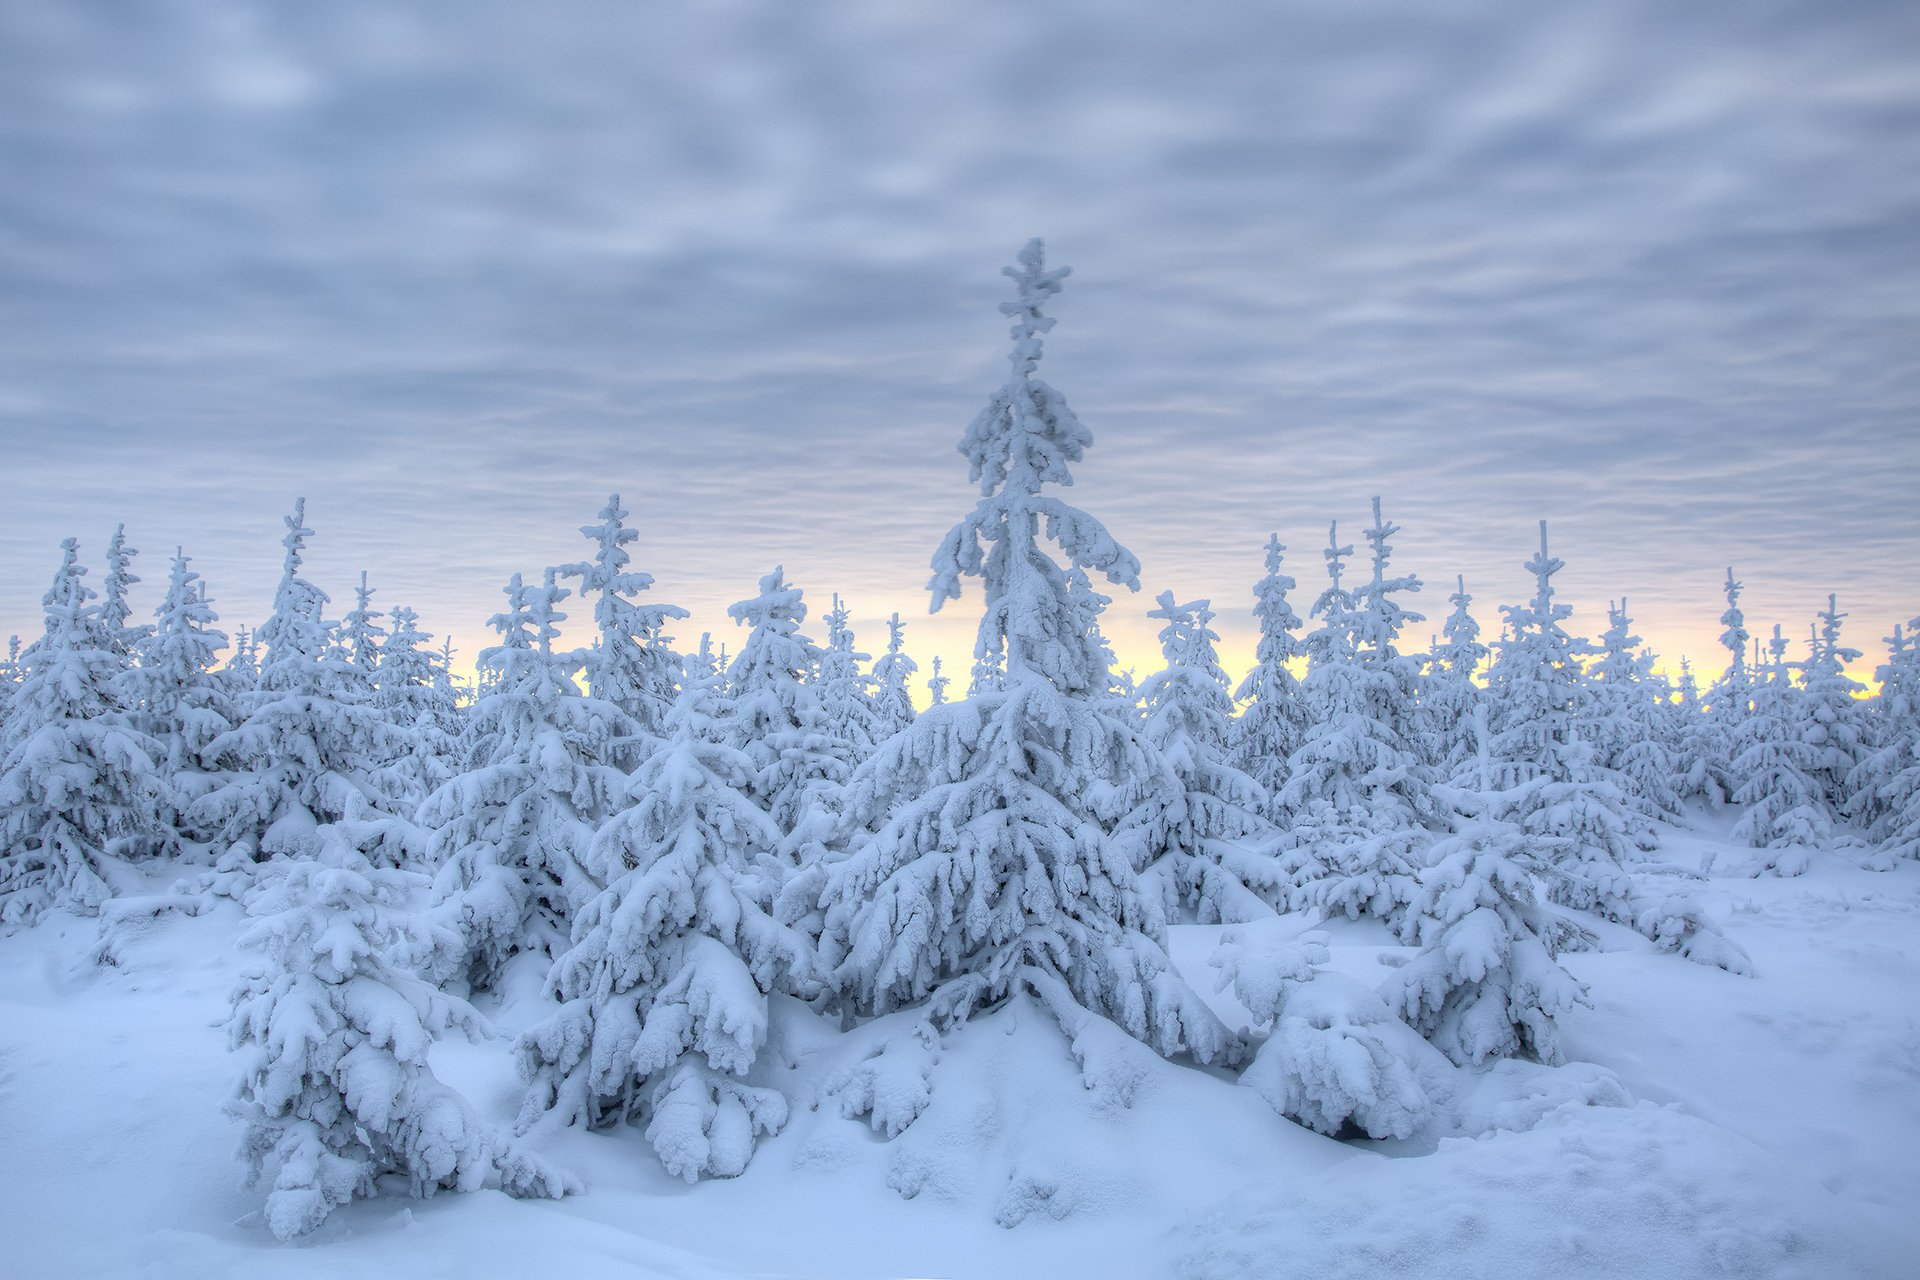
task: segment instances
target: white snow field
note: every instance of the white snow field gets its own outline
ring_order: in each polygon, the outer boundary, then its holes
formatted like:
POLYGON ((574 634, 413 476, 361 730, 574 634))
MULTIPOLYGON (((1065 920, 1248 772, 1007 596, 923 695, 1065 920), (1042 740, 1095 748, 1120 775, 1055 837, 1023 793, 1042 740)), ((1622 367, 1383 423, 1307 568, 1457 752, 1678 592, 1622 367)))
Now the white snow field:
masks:
MULTIPOLYGON (((1700 899, 1755 965, 1749 978, 1659 952, 1637 932, 1598 923, 1603 949, 1561 957, 1593 1001, 1561 1018, 1564 1067, 1497 1060, 1481 1071, 1431 1067, 1434 1117, 1404 1141, 1335 1141, 1286 1120, 1226 1072, 1172 1064, 1097 1020, 1073 1044, 1033 998, 1020 994, 927 1046, 907 1011, 844 1032, 781 996, 762 1070, 782 1073, 794 1114, 783 1130, 761 1140, 742 1176, 687 1183, 668 1175, 640 1128, 557 1130, 539 1148, 588 1189, 560 1200, 514 1200, 495 1190, 409 1199, 403 1179, 337 1210, 309 1235, 283 1245, 262 1224, 263 1189, 241 1189, 240 1124, 222 1112, 239 1076, 224 1026, 244 957, 233 945, 246 917, 231 899, 200 915, 142 913, 142 899, 121 900, 100 921, 57 911, 0 939, 0 1274, 9 1277, 547 1276, 1068 1277, 1408 1276, 1903 1277, 1920 1270, 1920 862, 1878 873, 1857 869, 1854 850, 1815 851, 1802 877, 1746 877, 1756 852, 1722 843, 1731 812, 1661 829, 1666 855, 1684 864, 1715 856, 1700 899), (925 1107, 891 1139, 863 1113, 900 1121, 925 1107)), ((432 1066, 504 1132, 521 1104, 510 1039, 543 1012, 540 966, 522 956, 480 1008, 499 1032, 489 1043, 439 1042, 432 1066)), ((1328 925, 1333 969, 1375 986, 1391 972, 1377 957, 1412 952, 1369 921, 1328 925)), ((1173 957, 1204 992, 1218 926, 1176 926, 1173 957)), ((1295 914, 1241 931, 1299 934, 1313 922, 1295 914)), ((1229 997, 1212 997, 1231 1025, 1247 1019, 1229 997)))

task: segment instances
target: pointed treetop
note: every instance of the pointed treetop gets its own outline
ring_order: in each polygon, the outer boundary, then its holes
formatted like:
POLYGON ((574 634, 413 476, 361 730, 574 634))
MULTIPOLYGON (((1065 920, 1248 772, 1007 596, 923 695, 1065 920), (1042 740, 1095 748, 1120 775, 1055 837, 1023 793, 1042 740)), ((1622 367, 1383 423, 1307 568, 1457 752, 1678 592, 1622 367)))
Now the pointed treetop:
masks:
POLYGON ((1463 575, 1457 575, 1457 589, 1448 598, 1454 609, 1443 624, 1442 632, 1455 655, 1478 654, 1484 653, 1484 647, 1479 645, 1477 639, 1481 628, 1469 611, 1473 596, 1466 591, 1463 575))
POLYGON ((1728 566, 1725 582, 1725 593, 1728 604, 1720 619, 1725 629, 1720 638, 1722 645, 1728 649, 1731 655, 1728 671, 1730 677, 1737 680, 1743 673, 1747 640, 1751 637, 1745 627, 1744 613, 1737 606, 1743 587, 1735 578, 1733 568, 1728 566))
POLYGON ((533 643, 527 611, 526 590, 521 573, 515 571, 502 590, 509 600, 506 608, 488 619, 487 625, 501 635, 501 648, 515 650, 531 650, 533 643))
POLYGON ((99 611, 101 625, 108 644, 123 659, 130 656, 150 629, 146 626, 130 627, 131 609, 128 602, 129 588, 142 580, 131 571, 132 561, 140 552, 126 544, 124 523, 116 525, 106 551, 106 574, 102 581, 102 600, 99 611))
POLYGON ((551 654, 553 642, 559 638, 559 624, 565 621, 568 615, 559 611, 556 605, 573 595, 569 589, 557 585, 557 567, 549 566, 544 570, 542 584, 525 590, 527 617, 532 625, 534 638, 541 653, 551 654))
POLYGON ((305 500, 303 496, 296 498, 293 512, 282 519, 288 531, 281 541, 287 552, 285 567, 286 574, 290 576, 296 573, 303 563, 303 552, 306 539, 313 536, 313 531, 305 526, 304 519, 305 500))
POLYGON ((930 696, 930 705, 937 707, 947 702, 946 692, 951 680, 942 674, 942 660, 937 654, 932 661, 932 673, 927 683, 930 696))
POLYGON ((1353 602, 1351 596, 1340 586, 1344 570, 1343 560, 1354 554, 1354 545, 1340 544, 1337 537, 1337 520, 1330 522, 1328 546, 1321 552, 1326 562, 1330 585, 1316 600, 1310 610, 1310 615, 1317 617, 1351 610, 1353 602))
POLYGON ((1374 496, 1371 503, 1374 524, 1366 531, 1365 536, 1371 548, 1374 580, 1378 582, 1383 579, 1385 568, 1391 556, 1390 538, 1403 530, 1401 526, 1383 520, 1381 497, 1374 496))
POLYGON ((77 561, 78 538, 68 537, 60 542, 62 559, 49 590, 43 597, 43 606, 50 611, 84 608, 86 602, 97 597, 82 581, 89 571, 77 561))
POLYGON ((1212 645, 1219 637, 1208 625, 1215 616, 1206 598, 1186 604, 1177 603, 1171 591, 1163 591, 1157 598, 1158 608, 1148 611, 1147 617, 1164 620, 1167 624, 1159 633, 1164 657, 1170 667, 1212 667, 1214 652, 1212 645))
POLYGON ((1565 562, 1552 556, 1549 551, 1548 532, 1548 522, 1544 519, 1539 521, 1540 537, 1539 552, 1523 566, 1536 577, 1538 594, 1536 600, 1542 602, 1550 600, 1553 593, 1550 583, 1551 577, 1565 567, 1565 562))
POLYGON ((1063 267, 1048 271, 1044 265, 1044 241, 1034 237, 1019 251, 1016 264, 1002 269, 1002 274, 1015 282, 1016 301, 1000 303, 1001 313, 1016 319, 1009 331, 1016 343, 1013 359, 1017 374, 1031 371, 1032 363, 1022 364, 1025 344, 1032 343, 1030 360, 1037 361, 1039 354, 1038 337, 1053 328, 1054 319, 1043 314, 1040 308, 1054 295, 1060 292, 1063 282, 1071 273, 1071 268, 1063 267))
POLYGON ((783 566, 777 566, 759 580, 759 593, 756 597, 734 603, 728 607, 728 615, 738 623, 756 629, 768 629, 791 635, 807 617, 808 609, 801 589, 785 583, 783 566))

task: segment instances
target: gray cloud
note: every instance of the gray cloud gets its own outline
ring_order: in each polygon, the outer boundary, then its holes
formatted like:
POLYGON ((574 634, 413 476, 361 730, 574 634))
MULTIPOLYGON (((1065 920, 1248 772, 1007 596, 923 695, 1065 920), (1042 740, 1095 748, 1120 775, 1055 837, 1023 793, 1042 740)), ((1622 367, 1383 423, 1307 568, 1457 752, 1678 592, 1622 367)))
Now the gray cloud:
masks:
MULTIPOLYGON (((1814 1, 1731 6, 930 4, 457 6, 15 3, 0 11, 0 431, 12 485, 0 517, 0 628, 29 631, 58 538, 74 531, 93 549, 125 518, 156 586, 161 552, 185 542, 233 622, 263 614, 277 563, 278 516, 297 492, 309 496, 317 576, 339 596, 359 568, 474 650, 505 574, 578 554, 574 529, 618 486, 640 514, 646 567, 708 627, 776 560, 813 592, 846 591, 869 635, 890 608, 918 616, 931 546, 971 499, 953 442, 1004 367, 997 264, 1031 233, 1076 267, 1045 370, 1097 433, 1076 494, 1142 556, 1148 588, 1213 595, 1238 649, 1265 531, 1280 529, 1310 596, 1328 518, 1359 523, 1374 492, 1406 529, 1398 562, 1430 577, 1429 614, 1459 570, 1485 606, 1520 597, 1535 518, 1549 516, 1580 618, 1624 591, 1655 646, 1709 661, 1723 566, 1740 565, 1754 621, 1803 623, 1830 588, 1852 609, 1860 648, 1920 608, 1920 90, 1920 9, 1814 1)), ((957 661, 974 603, 962 600, 918 633, 957 661)), ((1120 599, 1113 626, 1132 658, 1147 646, 1146 599, 1120 599)))

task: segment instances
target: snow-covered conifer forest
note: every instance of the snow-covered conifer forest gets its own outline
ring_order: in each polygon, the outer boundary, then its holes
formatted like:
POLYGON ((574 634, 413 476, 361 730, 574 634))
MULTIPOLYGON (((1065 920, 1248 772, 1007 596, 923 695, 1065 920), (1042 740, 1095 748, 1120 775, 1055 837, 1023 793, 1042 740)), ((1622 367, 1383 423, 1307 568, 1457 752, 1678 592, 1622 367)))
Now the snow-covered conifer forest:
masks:
MULTIPOLYGON (((271 614, 236 621, 185 552, 141 555, 137 528, 50 549, 44 632, 15 643, 0 674, 0 1088, 0 1274, 225 1275, 1897 1275, 1914 1265, 1920 1170, 1920 618, 1883 639, 1855 633, 1839 596, 1808 617, 1748 620, 1728 569, 1720 661, 1667 666, 1643 649, 1625 599, 1588 618, 1564 602, 1551 523, 1515 518, 1511 553, 1533 582, 1525 598, 1482 604, 1453 572, 1397 560, 1392 499, 1371 498, 1371 518, 1304 547, 1247 528, 1244 599, 1190 599, 1068 498, 1095 437, 1041 373, 1066 272, 1032 241, 1010 267, 1008 374, 959 437, 951 529, 932 551, 931 607, 980 615, 971 671, 915 661, 911 618, 859 637, 831 584, 743 581, 728 633, 697 635, 647 567, 645 524, 621 495, 583 499, 580 560, 514 574, 469 682, 433 623, 366 580, 315 583, 305 563, 326 508, 290 499, 271 614), (1101 619, 1123 609, 1152 617, 1164 665, 1137 678, 1119 670, 1101 619), (1258 620, 1256 665, 1237 681, 1221 664, 1213 621, 1231 609, 1258 620)), ((1284 511, 1272 523, 1307 528, 1327 513, 1284 511)))

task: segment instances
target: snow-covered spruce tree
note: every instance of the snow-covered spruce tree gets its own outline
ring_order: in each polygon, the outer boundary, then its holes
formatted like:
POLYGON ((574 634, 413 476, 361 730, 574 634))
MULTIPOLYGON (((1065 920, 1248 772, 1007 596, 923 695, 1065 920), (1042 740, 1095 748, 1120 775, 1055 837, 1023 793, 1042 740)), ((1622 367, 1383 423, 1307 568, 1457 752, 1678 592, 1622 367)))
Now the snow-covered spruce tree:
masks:
POLYGON ((178 830, 180 816, 213 783, 202 764, 202 753, 233 726, 238 714, 227 687, 213 670, 218 652, 226 646, 226 635, 211 624, 218 622, 199 574, 191 570, 189 557, 177 550, 172 564, 166 596, 155 614, 157 621, 141 643, 138 665, 123 676, 137 726, 160 745, 158 763, 165 783, 160 820, 169 831, 178 830))
POLYGON ((1118 834, 1133 845, 1129 853, 1147 889, 1158 893, 1170 918, 1183 901, 1202 923, 1239 922, 1267 917, 1286 900, 1286 887, 1275 859, 1244 842, 1265 835, 1269 828, 1261 813, 1266 798, 1259 785, 1231 763, 1232 702, 1227 675, 1218 662, 1209 600, 1179 605, 1170 591, 1162 593, 1148 616, 1165 622, 1159 636, 1167 666, 1141 684, 1146 735, 1179 782, 1176 791, 1157 788, 1123 820, 1118 834))
POLYGON ((746 754, 717 740, 723 703, 710 679, 689 680, 670 714, 667 739, 633 777, 626 806, 600 829, 591 853, 604 888, 575 919, 572 946, 555 964, 548 986, 565 1003, 517 1043, 522 1075, 530 1083, 520 1126, 645 1122, 647 1135, 669 1172, 691 1182, 704 1175, 733 1176, 745 1170, 758 1134, 776 1131, 786 1122, 787 1101, 778 1091, 748 1082, 768 1032, 768 993, 810 994, 810 941, 769 914, 784 869, 776 851, 783 835, 746 791, 755 771, 746 754))
POLYGON ((723 648, 715 650, 710 632, 702 632, 696 649, 686 656, 684 677, 686 681, 707 680, 723 677, 728 665, 723 648))
POLYGON ((1719 746, 1718 754, 1708 765, 1714 785, 1729 799, 1739 782, 1732 763, 1749 742, 1747 721, 1754 694, 1754 675, 1747 659, 1747 643, 1752 640, 1757 656, 1758 638, 1750 636, 1738 601, 1744 589, 1729 566, 1724 585, 1727 607, 1720 619, 1724 629, 1719 640, 1729 653, 1729 662, 1723 674, 1708 691, 1708 710, 1714 725, 1713 741, 1719 746))
POLYGON ((1555 601, 1551 579, 1565 564, 1549 554, 1546 523, 1542 520, 1540 549, 1524 566, 1536 577, 1536 593, 1529 605, 1503 606, 1509 628, 1489 675, 1489 701, 1493 734, 1490 754, 1495 786, 1512 797, 1508 817, 1553 858, 1545 877, 1551 900, 1574 909, 1591 911, 1639 930, 1660 946, 1700 962, 1744 973, 1751 969, 1743 951, 1719 934, 1690 894, 1670 885, 1638 885, 1627 866, 1636 856, 1626 798, 1615 774, 1597 762, 1592 746, 1582 738, 1580 726, 1591 691, 1576 657, 1580 645, 1562 626, 1572 609, 1555 601))
POLYGON ((904 624, 896 611, 887 620, 889 635, 886 652, 874 663, 872 675, 876 685, 874 705, 876 741, 882 741, 906 729, 915 717, 909 682, 918 669, 913 659, 904 652, 904 624))
POLYGON ((508 958, 522 950, 553 956, 565 949, 575 915, 603 887, 588 855, 595 831, 625 801, 628 776, 613 763, 617 747, 638 732, 632 721, 612 703, 583 694, 573 679, 581 664, 580 652, 556 649, 561 601, 569 594, 549 568, 539 586, 527 586, 516 573, 505 587, 508 607, 488 620, 502 640, 478 656, 485 689, 469 712, 471 741, 466 767, 422 801, 417 820, 430 831, 436 915, 461 939, 458 949, 435 959, 435 972, 481 990, 492 986, 508 958))
POLYGON ((1732 834, 1734 839, 1770 852, 1757 871, 1797 876, 1808 868, 1810 851, 1832 842, 1834 817, 1817 771, 1825 755, 1808 732, 1814 722, 1803 707, 1804 692, 1793 685, 1786 655, 1788 644, 1777 624, 1769 647, 1770 659, 1751 691, 1751 710, 1745 723, 1744 748, 1732 764, 1734 774, 1742 780, 1732 799, 1746 808, 1732 834))
POLYGON ((1472 597, 1466 590, 1463 576, 1458 576, 1456 591, 1448 597, 1452 610, 1442 625, 1442 640, 1430 649, 1420 687, 1418 716, 1422 756, 1438 778, 1452 778, 1467 764, 1475 748, 1468 730, 1475 714, 1484 706, 1483 692, 1475 677, 1490 651, 1479 639, 1481 627, 1470 611, 1472 597))
POLYGON ((1801 733, 1817 755, 1811 770, 1836 814, 1849 808, 1848 778, 1868 750, 1865 717, 1857 696, 1865 687, 1847 675, 1845 665, 1861 657, 1861 651, 1840 644, 1842 621, 1847 615, 1837 611, 1837 595, 1829 594, 1828 608, 1819 613, 1811 641, 1809 656, 1802 669, 1801 733))
POLYGON ((1455 816, 1453 833, 1435 844, 1408 912, 1423 950, 1382 984, 1381 993, 1391 1008, 1458 1065, 1479 1064, 1490 1058, 1524 1055, 1552 1065, 1561 1061, 1557 1019, 1586 1001, 1585 990, 1554 958, 1563 930, 1545 906, 1539 875, 1551 864, 1539 841, 1505 818, 1508 797, 1493 789, 1484 706, 1473 711, 1472 736, 1478 742, 1474 785, 1444 791, 1455 816))
POLYGON ((977 642, 973 663, 970 670, 967 694, 969 698, 986 693, 1005 691, 1006 683, 1005 653, 991 646, 983 639, 977 642))
POLYGON ((936 655, 932 661, 932 673, 927 682, 930 706, 941 706, 947 703, 946 691, 950 684, 950 679, 941 673, 941 659, 936 655))
POLYGON ((1314 930, 1284 942, 1246 938, 1233 929, 1225 931, 1209 963, 1218 970, 1217 990, 1230 989, 1265 1035, 1240 1079, 1280 1114, 1330 1136, 1356 1132, 1375 1139, 1410 1137, 1428 1118, 1433 1108, 1415 1069, 1419 1037, 1392 1013, 1383 997, 1353 977, 1320 968, 1330 957, 1326 934, 1314 930))
MULTIPOLYGON (((1888 639, 1889 659, 1875 671, 1881 693, 1871 702, 1866 729, 1868 749, 1847 780, 1849 815, 1864 827, 1874 847, 1866 865, 1881 870, 1891 870, 1899 857, 1920 857, 1920 645, 1916 645, 1909 630, 1896 623, 1888 639)), ((1920 632, 1920 618, 1911 623, 1911 632, 1920 632)))
POLYGON ((856 650, 849 614, 837 592, 825 620, 828 627, 827 645, 818 653, 816 683, 824 727, 832 742, 843 743, 849 769, 868 757, 876 743, 888 735, 881 728, 870 690, 875 681, 860 667, 870 656, 856 650))
POLYGON ((373 775, 402 752, 405 745, 331 641, 333 629, 321 614, 330 597, 301 576, 307 529, 302 498, 286 521, 285 557, 272 615, 258 633, 265 650, 256 691, 240 701, 243 722, 210 743, 202 755, 209 765, 226 772, 225 780, 195 801, 183 818, 200 838, 255 856, 312 856, 318 826, 351 822, 387 861, 420 854, 416 833, 385 810, 373 775))
POLYGON ((724 742, 746 753, 755 768, 750 792, 784 833, 794 833, 823 791, 835 791, 847 778, 852 745, 832 732, 821 706, 818 686, 802 682, 820 663, 822 652, 798 630, 808 613, 801 590, 786 583, 780 567, 760 580, 759 595, 729 606, 729 615, 751 630, 727 673, 728 710, 723 723, 724 742))
POLYGON ((1374 565, 1370 582, 1351 594, 1341 586, 1342 562, 1353 548, 1339 543, 1334 525, 1325 554, 1331 583, 1309 611, 1323 622, 1307 639, 1309 666, 1303 689, 1312 721, 1301 747, 1292 757, 1277 806, 1284 829, 1272 846, 1290 886, 1289 906, 1356 918, 1365 913, 1396 924, 1413 888, 1413 871, 1430 836, 1426 826, 1434 811, 1424 767, 1408 746, 1419 664, 1396 649, 1400 628, 1421 616, 1403 610, 1392 596, 1420 585, 1416 578, 1388 578, 1389 538, 1399 528, 1381 520, 1376 500, 1374 526, 1367 531, 1374 565))
POLYGON ((218 673, 227 693, 236 703, 259 690, 259 657, 257 637, 253 630, 242 624, 236 629, 233 652, 218 673))
POLYGON ((1041 993, 1065 1025, 1099 1013, 1167 1056, 1184 1053, 1204 1061, 1234 1056, 1236 1040, 1167 961, 1159 913, 1142 892, 1125 849, 1098 816, 1116 796, 1156 776, 1178 785, 1108 692, 1112 679, 1105 652, 1084 627, 1084 612, 1069 595, 1068 573, 1039 543, 1042 526, 1069 562, 1136 589, 1139 563, 1092 517, 1043 492, 1047 484, 1064 485, 1092 439, 1060 394, 1035 376, 1042 336, 1054 323, 1040 311, 1068 273, 1046 269, 1037 239, 1005 273, 1014 281, 1012 374, 968 428, 960 445, 983 497, 943 540, 934 558, 933 606, 958 597, 964 575, 982 578, 986 603, 975 654, 1004 656, 1002 685, 926 712, 861 767, 845 793, 854 848, 830 871, 822 952, 845 1002, 859 1013, 879 1014, 924 1001, 933 1020, 951 1023, 1021 987, 1041 993))
POLYGON ((123 669, 131 665, 150 627, 131 625, 132 612, 128 597, 131 587, 142 580, 132 572, 131 565, 139 551, 125 544, 125 524, 118 524, 108 544, 106 554, 106 571, 102 580, 99 625, 109 650, 123 669))
POLYGON ((1719 724, 1705 706, 1690 662, 1683 656, 1675 701, 1667 708, 1669 756, 1673 769, 1670 787, 1677 800, 1683 803, 1697 796, 1717 810, 1731 795, 1719 765, 1725 750, 1719 739, 1719 724))
POLYGON ((1300 683, 1287 665, 1305 653, 1294 634, 1303 625, 1286 596, 1296 585, 1295 579, 1282 571, 1285 548, 1276 534, 1271 534, 1265 548, 1266 575, 1255 585, 1256 606, 1253 611, 1260 631, 1255 663, 1233 696, 1245 706, 1234 726, 1234 763, 1260 786, 1265 796, 1264 811, 1271 817, 1274 800, 1286 781, 1287 761, 1303 742, 1309 721, 1300 683))
MULTIPOLYGON (((1662 702, 1656 697, 1650 671, 1652 658, 1639 652, 1640 637, 1633 635, 1625 598, 1608 605, 1609 624, 1600 639, 1600 655, 1589 671, 1593 695, 1589 700, 1581 729, 1594 745, 1599 763, 1616 773, 1631 804, 1646 820, 1676 816, 1680 800, 1671 787, 1675 767, 1667 745, 1667 729, 1662 702)), ((1644 827, 1642 844, 1651 841, 1651 827, 1644 827)))
POLYGON ((1523 566, 1536 578, 1536 593, 1529 604, 1501 606, 1510 626, 1488 675, 1493 738, 1491 753, 1496 788, 1516 793, 1512 815, 1527 835, 1557 840, 1557 857, 1549 882, 1555 901, 1624 921, 1631 916, 1632 885, 1625 865, 1634 855, 1634 825, 1619 778, 1603 766, 1581 730, 1595 695, 1576 656, 1583 646, 1562 625, 1573 609, 1556 601, 1551 579, 1565 564, 1548 553, 1546 522, 1541 520, 1541 549, 1523 566))
POLYGON ((311 1231, 350 1198, 374 1194, 376 1175, 405 1175, 412 1196, 477 1189, 495 1172, 511 1194, 555 1196, 577 1188, 530 1156, 500 1141, 485 1128, 466 1099, 435 1077, 427 1060, 432 1041, 452 1029, 473 1037, 492 1034, 472 1007, 420 978, 413 969, 434 949, 430 930, 405 908, 418 876, 371 865, 338 828, 322 827, 316 857, 269 881, 249 909, 257 918, 239 943, 262 957, 235 994, 228 1028, 232 1047, 243 1055, 242 1079, 229 1111, 247 1125, 242 1148, 252 1186, 270 1163, 277 1167, 264 1214, 269 1229, 282 1241, 311 1231))
POLYGON ((161 747, 129 724, 114 692, 121 665, 78 561, 76 540, 62 541, 62 562, 45 597, 46 632, 22 655, 23 678, 13 697, 0 747, 0 923, 28 923, 55 905, 92 915, 112 894, 110 864, 156 851, 161 842, 159 815, 164 782, 154 763, 161 747))
POLYGON ((401 605, 390 612, 391 629, 380 649, 376 701, 405 743, 404 752, 380 773, 380 789, 401 812, 412 814, 423 799, 452 777, 459 764, 461 713, 447 679, 442 652, 427 647, 432 637, 420 628, 417 612, 401 605))
POLYGON ((373 589, 369 586, 367 573, 363 570, 355 590, 355 606, 342 619, 331 641, 327 661, 332 668, 337 696, 365 704, 374 702, 387 631, 380 623, 381 614, 372 604, 373 589))
MULTIPOLYGON (((688 617, 686 610, 671 604, 640 604, 638 596, 653 586, 653 576, 632 568, 628 546, 639 539, 639 531, 625 526, 628 513, 616 492, 598 514, 599 524, 582 526, 580 532, 596 546, 592 560, 562 566, 561 574, 580 579, 579 596, 592 601, 598 638, 586 656, 586 673, 590 695, 613 705, 630 717, 650 742, 663 734, 668 710, 674 701, 682 663, 664 629, 670 622, 688 617)), ((621 751, 621 763, 631 766, 644 757, 649 747, 642 742, 621 751)))

